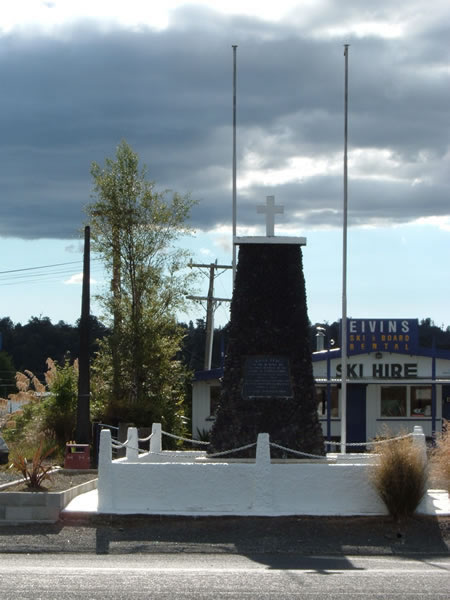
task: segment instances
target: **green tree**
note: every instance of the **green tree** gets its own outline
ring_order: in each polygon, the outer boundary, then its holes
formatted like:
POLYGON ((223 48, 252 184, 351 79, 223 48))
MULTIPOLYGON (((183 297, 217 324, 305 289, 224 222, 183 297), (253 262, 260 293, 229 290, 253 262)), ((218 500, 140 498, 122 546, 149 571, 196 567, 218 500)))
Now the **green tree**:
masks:
POLYGON ((190 232, 187 222, 193 202, 189 197, 166 191, 156 192, 154 182, 148 180, 145 167, 140 169, 138 156, 123 140, 117 149, 115 160, 107 157, 104 168, 93 162, 91 171, 94 181, 94 201, 87 208, 91 229, 93 251, 99 254, 111 276, 111 288, 101 298, 112 333, 102 341, 94 367, 93 387, 106 404, 105 418, 131 421, 138 425, 146 425, 158 419, 168 427, 176 428, 180 422, 181 404, 186 371, 180 362, 175 359, 183 337, 183 331, 176 321, 176 313, 184 304, 189 281, 185 268, 187 261, 186 253, 173 247, 176 240, 190 232))

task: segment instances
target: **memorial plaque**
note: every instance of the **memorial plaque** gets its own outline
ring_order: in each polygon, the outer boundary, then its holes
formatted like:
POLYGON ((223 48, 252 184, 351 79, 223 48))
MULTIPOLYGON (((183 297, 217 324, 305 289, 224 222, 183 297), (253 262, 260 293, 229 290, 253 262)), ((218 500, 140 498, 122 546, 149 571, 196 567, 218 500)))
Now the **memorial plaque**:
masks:
POLYGON ((250 356, 245 359, 244 372, 244 380, 242 390, 242 394, 243 398, 262 397, 292 398, 293 396, 290 375, 289 360, 287 357, 275 356, 250 356))

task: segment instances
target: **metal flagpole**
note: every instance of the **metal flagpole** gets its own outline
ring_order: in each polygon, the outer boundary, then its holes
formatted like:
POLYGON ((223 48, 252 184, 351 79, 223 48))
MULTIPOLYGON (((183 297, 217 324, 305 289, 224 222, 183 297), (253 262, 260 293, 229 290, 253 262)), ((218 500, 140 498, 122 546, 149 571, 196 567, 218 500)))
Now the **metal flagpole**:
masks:
POLYGON ((235 243, 236 233, 237 208, 236 181, 236 53, 237 45, 232 45, 233 51, 233 147, 232 170, 232 262, 233 284, 234 285, 236 270, 236 247, 235 243))
POLYGON ((344 134, 344 183, 343 222, 343 265, 342 288, 342 309, 341 332, 341 453, 346 454, 347 432, 346 424, 347 412, 347 214, 348 210, 347 193, 347 149, 348 127, 348 52, 349 44, 344 44, 345 70, 345 101, 344 134))

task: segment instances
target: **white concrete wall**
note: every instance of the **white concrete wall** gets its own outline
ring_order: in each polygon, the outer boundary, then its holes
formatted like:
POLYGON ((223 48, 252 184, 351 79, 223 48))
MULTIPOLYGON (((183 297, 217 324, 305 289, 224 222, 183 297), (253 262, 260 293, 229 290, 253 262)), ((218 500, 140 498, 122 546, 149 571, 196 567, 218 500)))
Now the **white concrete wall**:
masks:
MULTIPOLYGON (((206 457, 206 451, 163 451, 160 453, 156 453, 150 452, 139 455, 138 462, 143 463, 178 463, 195 462, 197 459, 206 457)), ((135 461, 129 461, 125 458, 124 462, 137 462, 135 461)))
POLYGON ((122 464, 113 465, 112 473, 112 493, 109 504, 99 494, 99 512, 154 514, 246 514, 252 503, 252 465, 206 464, 184 463, 158 463, 122 464))
MULTIPOLYGON (((275 516, 282 515, 361 515, 386 514, 386 510, 369 481, 370 460, 355 455, 335 464, 305 462, 271 463, 270 456, 269 435, 259 434, 256 462, 252 463, 215 462, 195 459, 192 452, 185 457, 186 462, 161 462, 161 453, 156 453, 158 462, 122 460, 111 461, 110 430, 104 430, 101 434, 98 492, 99 492, 99 513, 138 514, 231 515, 275 516)), ((418 435, 418 442, 424 446, 424 435, 418 435)))
POLYGON ((211 428, 214 421, 210 419, 211 414, 210 393, 211 384, 206 381, 197 381, 192 384, 192 427, 191 432, 194 439, 198 439, 198 431, 209 431, 211 428))
POLYGON ((366 515, 387 514, 386 508, 375 492, 368 478, 370 465, 366 464, 315 464, 293 465, 272 465, 273 502, 276 514, 337 515, 366 515))

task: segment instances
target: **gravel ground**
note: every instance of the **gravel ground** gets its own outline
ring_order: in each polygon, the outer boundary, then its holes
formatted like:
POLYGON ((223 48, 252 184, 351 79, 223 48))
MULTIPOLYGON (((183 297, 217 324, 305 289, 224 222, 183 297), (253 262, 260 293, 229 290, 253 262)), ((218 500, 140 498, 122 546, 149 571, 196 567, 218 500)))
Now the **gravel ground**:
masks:
POLYGON ((449 556, 450 522, 449 518, 416 517, 411 519, 400 529, 387 517, 328 518, 322 517, 239 518, 227 517, 200 518, 155 516, 151 517, 132 517, 105 515, 70 521, 63 520, 53 525, 36 524, 6 525, 0 526, 0 553, 65 553, 122 554, 181 553, 211 553, 262 554, 271 553, 313 555, 394 555, 449 556))
POLYGON ((19 480, 21 479, 21 476, 11 469, 6 469, 2 467, 0 467, 0 485, 8 483, 12 481, 19 480))
MULTIPOLYGON (((43 481, 43 486, 45 490, 53 492, 65 490, 80 484, 97 478, 97 472, 61 471, 51 474, 50 478, 43 481)), ((22 481, 22 477, 12 470, 6 470, 0 469, 0 485, 16 481, 20 482, 22 481)), ((5 492, 16 491, 29 491, 29 488, 24 483, 19 483, 18 486, 8 487, 0 490, 5 492)))

